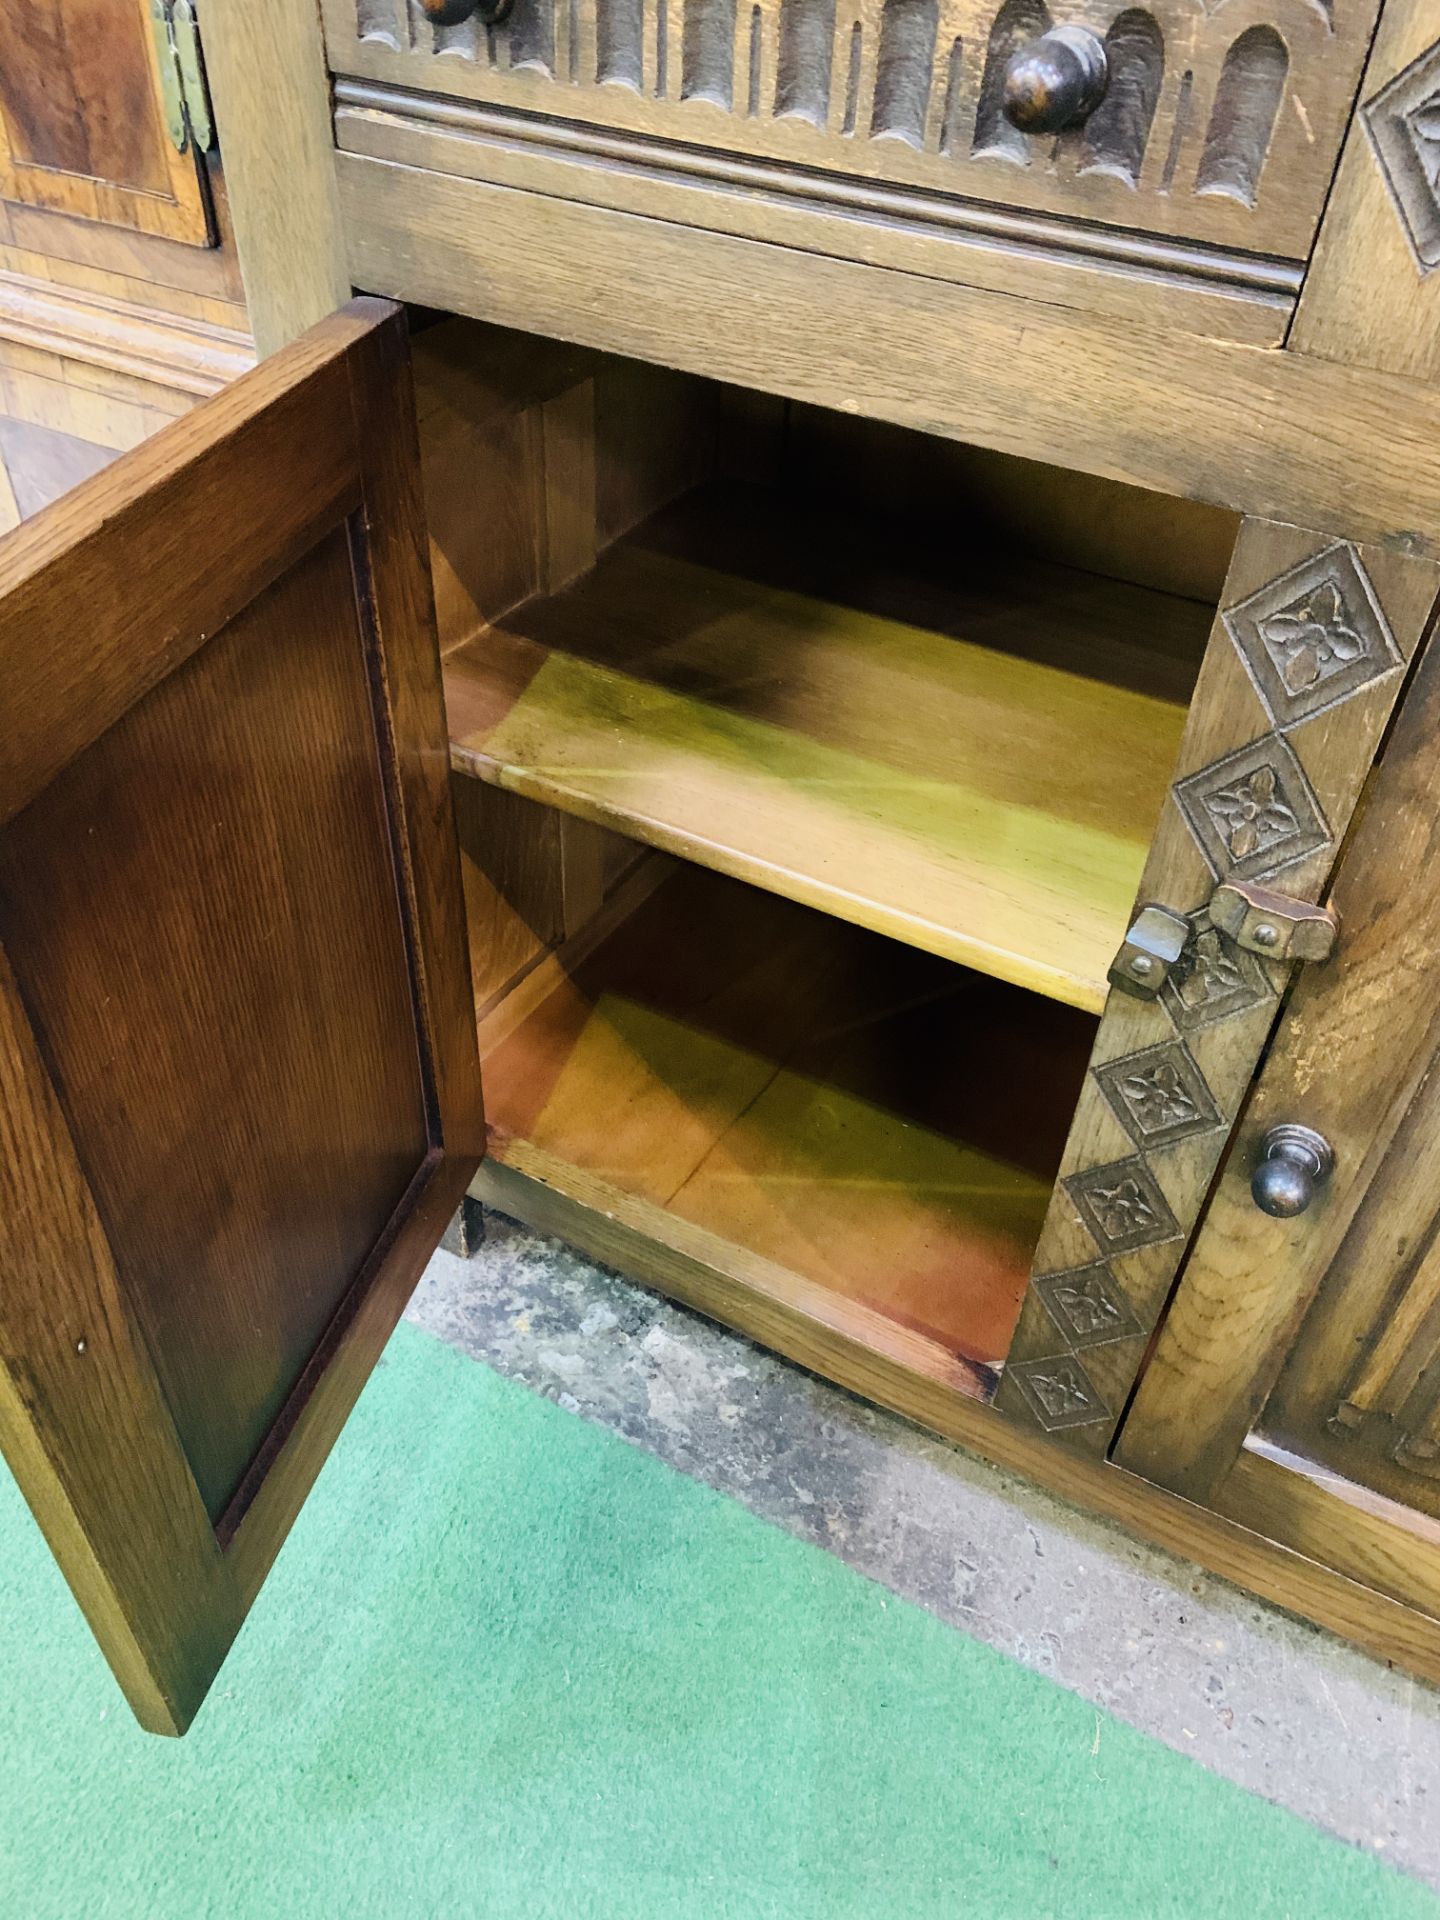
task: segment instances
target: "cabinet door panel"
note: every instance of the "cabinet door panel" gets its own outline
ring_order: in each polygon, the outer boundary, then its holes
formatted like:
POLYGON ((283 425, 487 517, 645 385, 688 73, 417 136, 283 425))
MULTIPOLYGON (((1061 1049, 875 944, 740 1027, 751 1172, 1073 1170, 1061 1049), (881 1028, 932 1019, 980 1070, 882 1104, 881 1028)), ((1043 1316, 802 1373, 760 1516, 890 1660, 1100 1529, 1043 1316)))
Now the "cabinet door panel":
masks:
POLYGON ((0 196, 202 246, 214 242, 205 187, 193 145, 181 154, 170 141, 161 95, 149 0, 29 0, 25 6, 0 8, 0 196))
POLYGON ((0 1439, 140 1718, 156 1730, 184 1730, 315 1473, 478 1161, 483 1126, 403 321, 393 307, 359 302, 47 510, 0 546, 0 702, 10 722, 0 753, 0 1074, 4 1083, 0 1326, 0 1439))
POLYGON ((1436 1481, 1437 1406, 1440 1402, 1440 1198, 1440 849, 1437 844, 1434 738, 1440 722, 1440 656, 1431 642, 1333 886, 1343 928, 1340 961, 1298 984, 1115 1450, 1123 1465, 1440 1616, 1440 1481, 1436 1481), (1314 1127, 1332 1143, 1336 1168, 1304 1213, 1282 1221, 1259 1212, 1248 1191, 1261 1135, 1286 1120, 1314 1127))
MULTIPOLYGON (((1248 519, 1241 530, 1186 725, 1175 775, 1147 862, 1140 899, 1161 903, 1192 923, 1188 953, 1159 997, 1141 1000, 1115 988, 1109 996, 996 1404, 1075 1449, 1106 1451, 1245 1101, 1293 968, 1242 949, 1207 916, 1209 897, 1219 881, 1256 881, 1303 902, 1323 898, 1354 807, 1436 599, 1437 568, 1378 548, 1358 548, 1292 527, 1248 519)), ((1327 974, 1342 977, 1353 964, 1349 939, 1327 974)))

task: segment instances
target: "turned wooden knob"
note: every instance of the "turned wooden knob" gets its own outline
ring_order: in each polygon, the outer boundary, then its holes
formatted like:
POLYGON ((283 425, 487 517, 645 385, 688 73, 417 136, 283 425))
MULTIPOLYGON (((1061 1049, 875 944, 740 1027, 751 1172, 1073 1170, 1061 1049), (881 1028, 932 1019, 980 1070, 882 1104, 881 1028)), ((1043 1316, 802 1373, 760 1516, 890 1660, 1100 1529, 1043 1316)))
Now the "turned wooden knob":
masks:
POLYGON ((1098 106, 1106 91, 1110 72, 1104 43, 1091 29, 1077 26, 1059 26, 1021 47, 1009 60, 1004 74, 1003 112, 1011 124, 1026 134, 1056 133, 1083 120, 1098 106))
POLYGON ((508 16, 515 0, 419 0, 428 20, 435 26, 445 26, 458 24, 476 15, 486 25, 497 25, 508 16))

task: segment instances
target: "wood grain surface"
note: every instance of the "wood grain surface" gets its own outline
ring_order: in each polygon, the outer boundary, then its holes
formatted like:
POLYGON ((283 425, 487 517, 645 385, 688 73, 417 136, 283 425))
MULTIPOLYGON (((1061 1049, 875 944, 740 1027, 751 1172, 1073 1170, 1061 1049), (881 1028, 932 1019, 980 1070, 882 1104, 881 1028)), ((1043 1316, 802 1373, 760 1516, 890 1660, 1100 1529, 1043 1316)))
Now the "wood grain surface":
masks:
MULTIPOLYGON (((1169 0, 1118 17, 1110 0, 1069 0, 1063 19, 1110 37, 1110 100, 1064 138, 1019 136, 1000 115, 997 83, 1010 50, 1049 23, 1050 13, 1002 7, 993 0, 939 0, 901 28, 882 0, 850 0, 808 17, 800 34, 781 0, 758 0, 747 10, 666 0, 667 35, 656 26, 662 8, 615 17, 597 5, 522 8, 490 37, 474 18, 432 33, 394 0, 322 0, 329 57, 335 73, 381 83, 471 131, 484 114, 521 164, 548 149, 588 150, 589 194, 640 192, 638 211, 667 218, 654 184, 696 173, 698 159, 764 166, 764 199, 773 206, 800 175, 813 205, 834 185, 871 192, 870 220, 851 214, 857 248, 867 245, 866 225, 904 225, 903 192, 930 212, 932 231, 949 205, 1049 218, 1053 242, 1064 222, 1122 236, 1170 236, 1272 259, 1303 260, 1327 193, 1379 1, 1357 0, 1328 16, 1306 0, 1271 0, 1243 17, 1169 0)), ((731 198, 748 197, 732 176, 731 198)))
POLYGON ((1440 369, 1440 282, 1433 270, 1440 261, 1440 200, 1435 183, 1435 137, 1423 123, 1440 93, 1440 18, 1426 0, 1387 0, 1361 84, 1360 105, 1348 131, 1340 168, 1326 211, 1289 340, 1293 350, 1356 366, 1379 368, 1432 386, 1440 369))
POLYGON ((1436 1052, 1437 953, 1440 949, 1440 887, 1436 883, 1433 739, 1440 716, 1440 660, 1431 646, 1425 656, 1332 889, 1344 932, 1337 962, 1300 978, 1247 1113, 1241 1146, 1222 1175, 1121 1440, 1126 1463, 1196 1498, 1210 1497, 1225 1480, 1264 1404, 1301 1320, 1367 1198, 1380 1212, 1380 1235, 1370 1243, 1394 1281, 1403 1272, 1404 1248, 1429 1197, 1408 1187, 1414 1156, 1388 1152, 1436 1052), (1269 1124, 1298 1121, 1325 1134, 1336 1152, 1336 1172, 1311 1208, 1281 1221, 1259 1212, 1248 1191, 1256 1144, 1269 1124))
POLYGON ((206 70, 226 157, 228 191, 250 325, 259 353, 270 353, 325 317, 349 297, 351 285, 341 252, 333 161, 328 79, 318 17, 308 0, 205 0, 204 41, 206 70))
MULTIPOLYGON (((1193 943, 1186 963, 1157 998, 1111 992, 1037 1258, 1036 1272, 999 1398, 1007 1412, 1065 1430, 1069 1443, 1101 1452, 1108 1447, 1203 1207, 1202 1241, 1215 1230, 1217 1201, 1209 1194, 1279 1011, 1293 966, 1244 952, 1210 922, 1207 907, 1218 880, 1258 880, 1302 902, 1323 899, 1358 800, 1434 607, 1438 573, 1432 563, 1335 543, 1301 529, 1247 520, 1241 532, 1190 711, 1173 787, 1147 860, 1140 896, 1189 919, 1193 943)), ((1206 1419, 1219 1382, 1196 1375, 1152 1389, 1153 1362, 1140 1393, 1163 1399, 1169 1433, 1192 1438, 1206 1419)), ((1352 1005, 1355 957, 1346 938, 1337 957, 1299 989, 1307 994, 1339 981, 1352 1005)), ((1235 1281, 1265 1259, 1267 1223, 1246 1199, 1247 1223, 1235 1281)))

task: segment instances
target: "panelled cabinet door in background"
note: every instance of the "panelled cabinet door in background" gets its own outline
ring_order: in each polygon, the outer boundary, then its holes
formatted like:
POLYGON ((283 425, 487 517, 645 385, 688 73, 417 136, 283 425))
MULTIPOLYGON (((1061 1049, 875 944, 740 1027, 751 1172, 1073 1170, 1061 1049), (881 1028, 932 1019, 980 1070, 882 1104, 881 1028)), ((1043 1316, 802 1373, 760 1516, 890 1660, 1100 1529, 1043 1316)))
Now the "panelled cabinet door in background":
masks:
POLYGON ((323 1459, 477 1164, 484 1132, 404 321, 388 304, 359 300, 0 543, 0 1442, 138 1717, 153 1730, 182 1732, 199 1705, 323 1459))
POLYGON ((196 139, 187 129, 177 92, 168 103, 161 76, 162 47, 172 44, 161 0, 27 0, 25 5, 0 7, 0 198, 202 246, 213 244, 214 234, 196 139))

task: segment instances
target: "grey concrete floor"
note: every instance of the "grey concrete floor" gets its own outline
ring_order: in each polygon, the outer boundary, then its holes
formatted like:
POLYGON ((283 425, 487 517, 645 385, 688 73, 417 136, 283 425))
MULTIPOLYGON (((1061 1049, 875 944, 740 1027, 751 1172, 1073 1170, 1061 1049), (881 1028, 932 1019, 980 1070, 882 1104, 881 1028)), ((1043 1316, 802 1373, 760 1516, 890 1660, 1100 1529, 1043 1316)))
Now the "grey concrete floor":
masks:
POLYGON ((834 1553, 861 1572, 1223 1775, 1440 1889, 1440 1694, 1226 1584, 866 1404, 684 1309, 499 1216, 488 1214, 485 1245, 467 1261, 437 1253, 409 1311, 411 1319, 469 1354, 742 1502, 757 1514, 834 1553))

